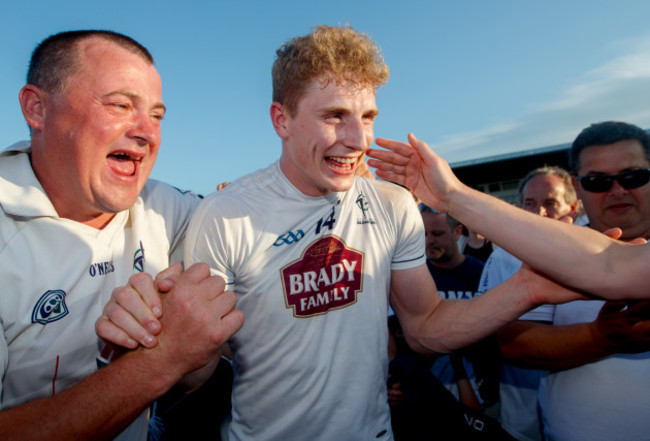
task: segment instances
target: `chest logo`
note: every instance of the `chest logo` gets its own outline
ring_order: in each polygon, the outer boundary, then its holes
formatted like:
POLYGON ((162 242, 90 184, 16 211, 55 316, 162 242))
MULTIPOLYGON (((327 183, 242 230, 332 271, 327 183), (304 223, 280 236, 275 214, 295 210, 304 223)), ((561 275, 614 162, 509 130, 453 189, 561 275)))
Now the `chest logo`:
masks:
POLYGON ((326 314, 330 310, 340 309, 357 302, 357 294, 362 291, 363 269, 363 254, 358 251, 348 248, 344 242, 335 236, 327 236, 316 241, 307 248, 299 259, 281 269, 283 288, 287 308, 293 308, 295 317, 307 317, 326 314))
POLYGON ((44 325, 59 320, 67 315, 69 311, 65 303, 65 299, 66 293, 62 290, 47 290, 41 297, 35 306, 32 313, 32 323, 40 323, 44 325))
POLYGON ((361 212, 362 217, 357 219, 357 224, 376 224, 375 220, 373 218, 369 217, 369 213, 370 207, 366 197, 361 193, 357 196, 356 203, 361 212))

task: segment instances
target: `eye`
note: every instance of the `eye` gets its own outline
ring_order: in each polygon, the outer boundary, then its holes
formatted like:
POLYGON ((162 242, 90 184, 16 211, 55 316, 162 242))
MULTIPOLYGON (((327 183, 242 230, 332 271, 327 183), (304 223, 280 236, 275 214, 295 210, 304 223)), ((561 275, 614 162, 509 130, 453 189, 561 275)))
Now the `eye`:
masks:
POLYGON ((114 102, 116 103, 112 103, 112 106, 120 110, 126 111, 129 110, 130 106, 128 103, 122 102, 114 102))
POLYGON ((372 113, 370 114, 366 114, 362 117, 364 121, 372 123, 376 119, 377 115, 376 113, 372 113))

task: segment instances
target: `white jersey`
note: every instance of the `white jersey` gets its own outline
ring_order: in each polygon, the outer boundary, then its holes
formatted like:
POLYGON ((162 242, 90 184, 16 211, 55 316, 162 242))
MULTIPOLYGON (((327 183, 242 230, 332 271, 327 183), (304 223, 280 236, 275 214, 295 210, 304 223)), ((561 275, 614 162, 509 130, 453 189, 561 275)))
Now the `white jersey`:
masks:
MULTIPOLYGON (((21 142, 0 153, 0 203, 2 207, 0 226, 0 279, 6 292, 0 298, 0 320, 3 332, 0 336, 1 406, 7 408, 38 398, 50 396, 71 386, 97 370, 98 340, 93 326, 114 288, 125 284, 131 275, 139 271, 155 274, 169 265, 169 256, 179 247, 191 213, 198 203, 198 197, 180 192, 162 183, 149 181, 131 209, 117 214, 104 229, 99 230, 71 220, 60 218, 33 173, 28 155, 30 144, 21 142)), ((138 438, 131 433, 127 439, 146 439, 146 418, 140 418, 140 424, 130 428, 138 433, 138 438)))
POLYGON ((197 210, 188 230, 185 263, 207 262, 215 274, 223 276, 237 295, 237 306, 245 315, 244 327, 230 340, 234 355, 233 417, 230 440, 391 440, 392 435, 386 389, 387 369, 387 321, 388 297, 391 271, 413 268, 424 264, 424 233, 420 215, 410 194, 396 185, 358 177, 350 190, 321 197, 309 197, 298 191, 284 176, 277 163, 232 183, 225 189, 208 197, 197 210))
MULTIPOLYGON (((500 398, 500 410, 499 421, 505 430, 520 441, 541 441, 542 437, 537 406, 539 382, 545 371, 540 370, 519 368, 505 363, 501 363, 499 392, 500 398)), ((512 276, 522 265, 521 261, 503 249, 499 248, 492 253, 486 263, 479 284, 479 292, 484 292, 500 284, 512 276)), ((520 316, 520 320, 527 320, 551 322, 553 318, 554 305, 542 305, 520 316)))
MULTIPOLYGON (((550 441, 567 440, 611 441, 622 440, 650 440, 650 396, 647 392, 650 388, 650 351, 638 354, 616 354, 595 362, 544 376, 540 384, 539 399, 545 438, 550 441)), ((556 306, 554 320, 554 325, 566 325, 594 321, 604 302, 592 300, 593 301, 576 301, 556 306)))

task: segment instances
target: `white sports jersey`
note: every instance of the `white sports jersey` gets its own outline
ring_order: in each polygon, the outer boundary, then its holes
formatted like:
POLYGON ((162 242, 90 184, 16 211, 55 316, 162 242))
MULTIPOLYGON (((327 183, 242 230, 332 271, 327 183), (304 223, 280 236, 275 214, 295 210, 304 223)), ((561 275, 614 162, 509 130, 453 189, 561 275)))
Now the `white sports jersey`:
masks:
MULTIPOLYGON (((650 388, 650 352, 635 354, 615 354, 598 361, 562 371, 552 373, 542 378, 539 391, 539 399, 545 438, 550 441, 567 440, 611 441, 620 440, 650 440, 650 396, 647 392, 650 388)), ((575 301, 555 306, 554 325, 566 325, 594 321, 604 302, 593 300, 589 301, 575 301)))
MULTIPOLYGON (((38 398, 50 396, 71 386, 97 370, 98 342, 94 326, 114 288, 125 284, 131 275, 139 271, 155 274, 169 265, 169 257, 180 245, 190 215, 199 200, 195 195, 182 193, 162 183, 149 181, 131 209, 117 214, 104 229, 99 230, 71 220, 60 218, 33 173, 28 155, 29 143, 19 143, 0 153, 0 201, 2 208, 0 223, 0 279, 6 292, 0 298, 0 320, 3 332, 0 336, 0 367, 4 378, 0 387, 2 407, 10 407, 38 398)), ((141 424, 135 430, 146 438, 146 419, 141 419, 141 424)))
POLYGON ((387 311, 391 270, 409 269, 424 264, 424 233, 420 215, 410 194, 396 185, 357 177, 350 191, 315 198, 304 195, 289 182, 277 163, 232 183, 225 189, 208 197, 197 210, 188 230, 185 263, 207 262, 216 274, 223 276, 237 295, 237 306, 245 315, 244 327, 231 339, 235 371, 231 440, 391 440, 392 435, 386 389, 387 369, 387 311))

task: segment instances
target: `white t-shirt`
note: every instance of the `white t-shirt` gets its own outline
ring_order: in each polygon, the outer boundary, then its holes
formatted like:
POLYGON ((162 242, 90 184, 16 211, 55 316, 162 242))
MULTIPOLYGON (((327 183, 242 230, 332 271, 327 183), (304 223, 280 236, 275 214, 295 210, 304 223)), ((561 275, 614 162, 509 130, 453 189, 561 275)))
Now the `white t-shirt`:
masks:
POLYGON ((278 162, 270 166, 232 183, 225 189, 208 197, 198 208, 188 230, 185 258, 187 264, 199 261, 207 262, 215 273, 223 276, 237 295, 237 306, 245 315, 244 327, 230 340, 234 355, 233 417, 230 440, 391 440, 392 436, 386 390, 387 368, 387 311, 391 271, 413 268, 424 264, 424 236, 421 218, 411 195, 402 188, 386 182, 357 178, 349 191, 311 198, 298 191, 281 172, 278 162))
MULTIPOLYGON (((638 354, 616 354, 598 361, 548 375, 542 378, 539 391, 539 400, 544 428, 544 435, 548 441, 571 440, 607 441, 626 440, 650 440, 650 390, 650 351, 638 354)), ((604 302, 600 301, 576 301, 555 306, 554 325, 566 325, 594 321, 604 302)))
MULTIPOLYGON (((539 382, 545 371, 519 368, 502 362, 500 372, 500 385, 499 389, 500 403, 500 410, 499 421, 505 430, 520 441, 538 441, 542 440, 537 404, 539 382)), ((484 292, 500 284, 512 276, 521 266, 521 261, 500 247, 491 254, 486 263, 479 284, 479 291, 484 292)), ((542 305, 520 316, 520 320, 527 320, 551 322, 553 318, 553 311, 554 305, 542 305)))
MULTIPOLYGON (((3 380, 0 386, 2 408, 11 407, 64 390, 97 370, 98 342, 94 325, 114 288, 125 284, 130 276, 139 270, 154 275, 169 265, 172 253, 179 248, 192 211, 199 201, 195 195, 184 194, 165 184, 149 180, 131 210, 118 213, 104 229, 98 230, 77 222, 59 217, 33 173, 28 156, 29 143, 19 143, 0 153, 0 276, 5 292, 0 298, 0 320, 3 332, 0 336, 0 367, 3 380)), ((128 439, 146 439, 146 418, 141 418, 138 427, 132 427, 128 439)))

